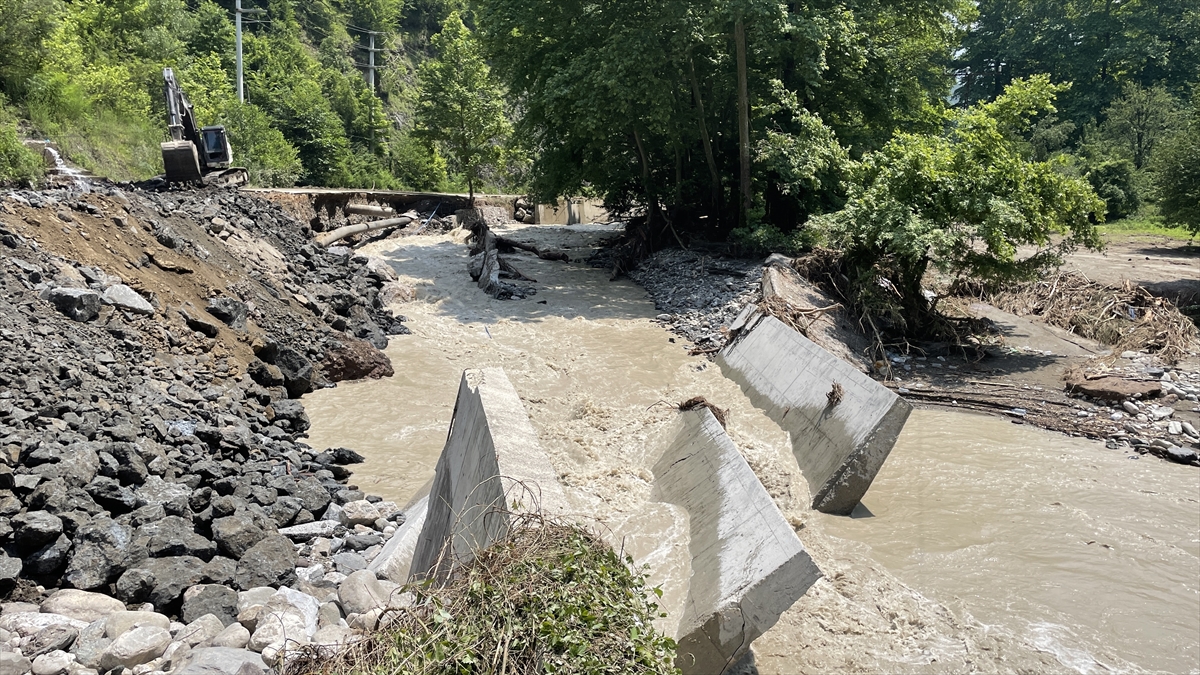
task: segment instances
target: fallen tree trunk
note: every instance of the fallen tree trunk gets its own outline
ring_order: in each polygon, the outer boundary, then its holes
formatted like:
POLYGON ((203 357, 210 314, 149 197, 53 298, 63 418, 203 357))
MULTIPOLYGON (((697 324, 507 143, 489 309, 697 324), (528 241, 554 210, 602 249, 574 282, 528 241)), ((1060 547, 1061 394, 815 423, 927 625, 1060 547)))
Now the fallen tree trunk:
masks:
POLYGON ((559 251, 543 251, 532 245, 526 244, 502 237, 496 236, 496 244, 500 247, 507 247, 521 250, 532 253, 541 259, 554 261, 569 262, 569 258, 567 254, 559 251))
POLYGON ((401 227, 417 220, 419 216, 414 212, 410 212, 398 218, 376 221, 343 227, 326 234, 316 239, 317 244, 326 248, 343 239, 350 236, 393 227, 401 227))
POLYGON ((508 279, 536 283, 536 280, 527 276, 509 262, 500 256, 501 248, 518 249, 533 253, 541 259, 563 261, 570 261, 566 254, 559 252, 544 252, 531 245, 515 242, 496 235, 482 222, 476 222, 469 228, 475 238, 470 252, 472 257, 470 273, 481 289, 493 297, 499 299, 522 298, 537 292, 534 288, 523 288, 507 283, 500 278, 502 274, 508 279))

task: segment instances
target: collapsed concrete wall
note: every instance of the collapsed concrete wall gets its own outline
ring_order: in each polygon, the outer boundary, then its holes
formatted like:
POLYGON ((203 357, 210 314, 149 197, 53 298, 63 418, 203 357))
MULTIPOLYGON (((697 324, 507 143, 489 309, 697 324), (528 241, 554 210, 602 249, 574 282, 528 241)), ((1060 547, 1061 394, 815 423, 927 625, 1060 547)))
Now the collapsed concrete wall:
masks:
POLYGON ((912 409, 910 404, 848 363, 837 358, 774 317, 750 308, 731 327, 736 336, 719 352, 717 360, 726 376, 738 383, 753 402, 790 434, 796 459, 810 486, 814 510, 847 516, 864 495, 889 454, 912 409))
POLYGON ((455 563, 471 561, 473 555, 504 536, 514 515, 524 512, 538 512, 553 516, 567 513, 567 501, 548 458, 542 450, 519 397, 501 368, 464 371, 448 438, 436 468, 424 523, 415 543, 410 575, 412 579, 430 578, 445 579, 455 563))
POLYGON ((708 409, 683 412, 678 433, 654 466, 653 500, 675 505, 686 513, 691 573, 676 633, 678 648, 677 664, 686 675, 721 673, 744 657, 754 639, 765 633, 822 575, 786 520, 728 435, 708 409))

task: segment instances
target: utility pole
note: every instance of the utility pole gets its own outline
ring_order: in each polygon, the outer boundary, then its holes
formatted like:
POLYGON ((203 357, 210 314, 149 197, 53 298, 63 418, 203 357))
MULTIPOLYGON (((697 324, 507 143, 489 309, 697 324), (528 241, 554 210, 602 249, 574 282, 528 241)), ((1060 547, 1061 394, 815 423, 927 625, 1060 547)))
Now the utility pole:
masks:
MULTIPOLYGON (((384 34, 382 32, 362 30, 362 32, 369 36, 369 47, 358 47, 368 52, 368 61, 365 77, 373 97, 376 93, 376 76, 375 53, 384 50, 375 48, 375 36, 384 34)), ((371 126, 371 147, 373 153, 375 149, 375 133, 373 115, 373 105, 369 112, 369 122, 371 126)))
POLYGON ((237 91, 239 103, 245 103, 244 88, 243 63, 242 14, 258 15, 267 13, 261 9, 243 9, 242 4, 242 0, 235 0, 236 45, 236 69, 237 91))
POLYGON ((375 73, 376 69, 375 62, 375 53, 385 51, 382 49, 377 49, 375 45, 375 36, 385 34, 378 31, 372 31, 362 30, 361 32, 367 35, 369 39, 369 47, 364 47, 360 46, 357 48, 368 52, 368 62, 366 66, 367 70, 365 76, 367 82, 373 94, 376 88, 376 80, 375 73))

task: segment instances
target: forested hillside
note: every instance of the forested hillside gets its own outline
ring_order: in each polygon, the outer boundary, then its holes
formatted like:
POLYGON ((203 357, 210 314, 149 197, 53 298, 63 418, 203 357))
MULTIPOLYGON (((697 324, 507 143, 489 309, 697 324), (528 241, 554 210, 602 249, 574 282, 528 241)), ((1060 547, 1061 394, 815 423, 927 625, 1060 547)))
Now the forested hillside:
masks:
POLYGON ((796 250, 824 241, 921 259, 954 260, 995 271, 1013 262, 1010 248, 1064 233, 1079 244, 1091 241, 1084 224, 1141 214, 1200 229, 1200 125, 1194 86, 1200 78, 1200 10, 1185 0, 1051 0, 780 2, 773 0, 631 0, 566 3, 553 0, 246 0, 263 13, 245 16, 245 104, 236 101, 233 0, 0 0, 0 129, 0 171, 16 177, 37 169, 15 146, 14 132, 56 141, 72 161, 116 179, 143 178, 161 171, 158 144, 165 136, 160 71, 172 66, 204 122, 226 125, 237 156, 257 184, 522 191, 544 200, 573 195, 600 196, 615 210, 667 224, 673 236, 728 237, 748 248, 796 250), (363 78, 372 33, 379 51, 374 89, 363 78), (990 259, 974 259, 962 248, 977 239, 988 243, 990 259))
POLYGON ((448 188, 445 161, 427 144, 413 139, 409 123, 416 99, 414 64, 425 56, 429 38, 453 7, 443 0, 340 0, 244 2, 244 6, 265 9, 264 14, 246 15, 244 44, 246 104, 239 104, 235 90, 234 0, 0 0, 0 85, 9 103, 8 117, 23 116, 30 122, 27 132, 56 141, 73 161, 115 179, 145 178, 161 171, 158 143, 166 137, 162 68, 171 66, 197 109, 199 123, 226 125, 239 163, 249 166, 253 182, 266 185, 308 184, 337 186, 448 188), (377 87, 371 91, 360 65, 368 62, 369 31, 376 32, 377 87))

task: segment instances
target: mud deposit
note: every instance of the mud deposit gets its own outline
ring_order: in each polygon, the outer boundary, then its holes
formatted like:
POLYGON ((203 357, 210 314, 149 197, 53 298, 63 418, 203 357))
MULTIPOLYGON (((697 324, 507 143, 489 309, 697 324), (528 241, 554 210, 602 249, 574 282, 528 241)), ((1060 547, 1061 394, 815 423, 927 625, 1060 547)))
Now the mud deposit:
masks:
MULTIPOLYGON (((521 396, 550 459, 579 512, 589 514, 603 532, 621 532, 650 492, 644 460, 673 416, 672 405, 699 395, 729 410, 729 433, 826 575, 754 647, 755 665, 762 673, 901 672, 1197 672, 1200 590, 1196 572, 1200 563, 1200 475, 1192 468, 1145 459, 995 419, 918 410, 857 515, 835 519, 807 510, 808 493, 783 432, 751 406, 741 391, 704 357, 689 357, 686 345, 653 321, 658 312, 641 288, 579 263, 564 264, 516 256, 521 271, 539 280, 537 296, 521 301, 495 301, 476 289, 467 274, 467 248, 448 236, 420 236, 374 243, 363 251, 383 257, 415 291, 416 300, 393 308, 408 317, 414 335, 395 338, 386 351, 395 365, 396 377, 323 390, 306 397, 313 447, 348 445, 368 457, 351 479, 363 489, 403 503, 430 478, 445 437, 462 368, 502 366, 521 396)), ((585 260, 609 230, 598 225, 566 228, 520 227, 496 233, 569 252, 573 260, 585 260)), ((671 582, 665 567, 653 581, 671 582)))

